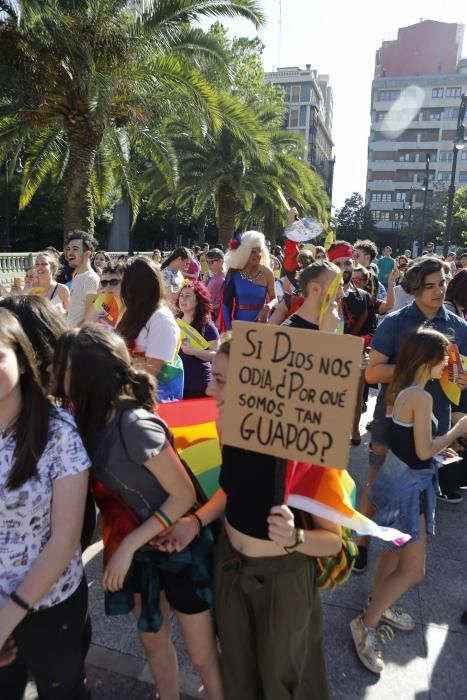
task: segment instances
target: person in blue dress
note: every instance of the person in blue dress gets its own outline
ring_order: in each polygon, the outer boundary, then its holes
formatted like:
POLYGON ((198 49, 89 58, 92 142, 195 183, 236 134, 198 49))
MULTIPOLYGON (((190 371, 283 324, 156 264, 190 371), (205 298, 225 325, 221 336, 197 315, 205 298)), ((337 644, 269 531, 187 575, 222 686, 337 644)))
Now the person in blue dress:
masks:
POLYGON ((222 330, 231 330, 232 320, 255 321, 266 323, 277 302, 276 296, 274 275, 269 266, 269 255, 263 234, 256 231, 246 231, 239 240, 233 239, 229 245, 229 249, 225 257, 225 263, 228 270, 225 282, 219 325, 222 330))

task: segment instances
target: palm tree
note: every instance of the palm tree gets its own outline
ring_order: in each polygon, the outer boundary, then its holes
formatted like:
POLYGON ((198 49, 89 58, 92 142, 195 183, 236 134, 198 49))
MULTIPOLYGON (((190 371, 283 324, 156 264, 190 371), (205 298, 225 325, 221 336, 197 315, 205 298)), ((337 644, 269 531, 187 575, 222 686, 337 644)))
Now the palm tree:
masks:
POLYGON ((3 0, 0 4, 0 156, 21 154, 24 165, 20 205, 25 206, 49 174, 55 182, 63 178, 66 185, 64 232, 79 228, 94 230, 94 206, 100 206, 116 182, 131 199, 135 213, 138 202, 137 174, 132 164, 132 149, 144 148, 169 180, 174 174, 169 144, 162 139, 159 126, 174 110, 189 122, 201 113, 214 132, 220 128, 222 115, 216 92, 203 77, 197 66, 200 56, 221 64, 224 54, 213 39, 191 26, 191 22, 202 16, 245 17, 257 26, 264 20, 256 0, 156 0, 133 3, 129 10, 127 0, 31 0, 20 2, 3 0))
MULTIPOLYGON (((210 200, 214 200, 216 210, 220 241, 225 248, 239 224, 256 225, 262 224, 268 237, 274 238, 278 223, 285 220, 283 208, 277 193, 278 186, 282 187, 290 201, 309 214, 313 214, 323 221, 327 221, 329 201, 322 185, 322 181, 301 159, 303 152, 303 140, 300 135, 277 128, 277 111, 275 107, 243 104, 234 96, 224 94, 220 100, 238 105, 251 119, 251 128, 240 133, 225 121, 221 130, 215 132, 203 127, 192 130, 178 120, 169 125, 167 135, 172 134, 172 140, 179 164, 179 181, 176 188, 176 199, 179 206, 191 205, 195 216, 199 216, 210 200)), ((152 202, 163 203, 174 197, 174 193, 164 182, 152 190, 152 202)))

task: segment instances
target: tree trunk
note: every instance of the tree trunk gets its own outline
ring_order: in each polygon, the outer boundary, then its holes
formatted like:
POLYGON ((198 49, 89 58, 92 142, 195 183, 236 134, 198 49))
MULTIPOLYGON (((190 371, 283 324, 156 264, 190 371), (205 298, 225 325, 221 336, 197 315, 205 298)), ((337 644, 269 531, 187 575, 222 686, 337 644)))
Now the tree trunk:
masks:
POLYGON ((229 241, 233 238, 235 231, 235 219, 237 204, 237 198, 235 192, 227 185, 225 184, 220 186, 218 193, 218 212, 219 240, 224 250, 227 250, 229 241))
POLYGON ((91 178, 95 157, 102 135, 103 131, 92 127, 86 122, 80 120, 78 123, 68 125, 67 133, 69 146, 69 158, 66 170, 65 179, 67 190, 64 212, 64 229, 65 235, 74 230, 83 230, 90 233, 94 232, 94 221, 93 202, 91 190, 91 178))
POLYGON ((264 218, 264 234, 267 240, 269 240, 272 245, 276 245, 277 223, 277 213, 271 206, 267 206, 264 218))

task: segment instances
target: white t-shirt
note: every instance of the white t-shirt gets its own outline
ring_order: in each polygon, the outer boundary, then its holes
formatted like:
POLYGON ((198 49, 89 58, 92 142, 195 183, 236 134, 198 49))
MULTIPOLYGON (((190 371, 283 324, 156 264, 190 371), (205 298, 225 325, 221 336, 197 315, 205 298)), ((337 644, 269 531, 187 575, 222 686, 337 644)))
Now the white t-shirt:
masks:
POLYGON ((173 362, 178 352, 180 343, 180 329, 171 311, 165 306, 161 306, 153 312, 153 313, 146 324, 139 333, 135 341, 135 348, 136 352, 144 352, 147 358, 162 360, 166 362, 173 362))
POLYGON ((86 305, 86 296, 91 295, 96 295, 99 287, 100 279, 98 275, 91 269, 79 274, 73 277, 68 308, 68 322, 71 327, 77 326, 84 320, 86 305))
MULTIPOLYGON (((5 487, 12 463, 15 443, 12 433, 0 437, 0 609, 12 593, 17 589, 31 569, 50 537, 53 482, 89 469, 91 465, 71 415, 62 409, 55 408, 49 421, 49 437, 46 447, 37 464, 38 478, 31 478, 19 488, 10 490, 5 487)), ((83 570, 79 545, 67 567, 45 596, 34 606, 36 610, 53 606, 67 599, 77 588, 82 580, 83 570)))

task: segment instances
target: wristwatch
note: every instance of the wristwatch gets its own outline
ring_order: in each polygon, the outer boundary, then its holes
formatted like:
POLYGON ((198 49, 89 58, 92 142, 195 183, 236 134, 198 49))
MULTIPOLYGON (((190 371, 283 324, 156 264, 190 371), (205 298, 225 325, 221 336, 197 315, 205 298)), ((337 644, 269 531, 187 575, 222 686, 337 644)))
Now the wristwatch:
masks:
POLYGON ((294 544, 290 546, 285 546, 284 549, 289 553, 296 549, 297 547, 305 542, 305 533, 303 529, 295 529, 296 536, 296 540, 294 544))

